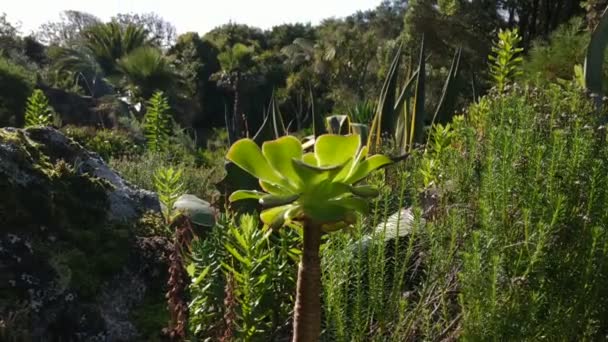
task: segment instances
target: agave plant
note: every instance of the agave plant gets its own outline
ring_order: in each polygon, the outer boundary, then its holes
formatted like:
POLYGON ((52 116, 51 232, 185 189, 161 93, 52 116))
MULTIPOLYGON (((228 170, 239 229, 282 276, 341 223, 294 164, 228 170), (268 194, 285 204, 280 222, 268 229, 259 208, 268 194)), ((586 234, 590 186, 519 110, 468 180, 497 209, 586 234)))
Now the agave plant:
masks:
POLYGON ((297 290, 294 314, 294 341, 317 341, 320 335, 321 312, 320 299, 321 282, 319 250, 323 233, 333 232, 355 223, 357 217, 356 212, 366 214, 369 209, 369 199, 378 195, 378 191, 369 185, 355 185, 374 171, 393 162, 388 157, 381 155, 368 156, 368 148, 362 145, 360 135, 336 135, 326 134, 317 138, 314 145, 314 152, 304 153, 301 142, 291 135, 265 142, 261 149, 253 140, 243 139, 236 142, 228 151, 227 158, 243 170, 257 178, 264 192, 247 190, 235 191, 230 197, 230 201, 249 199, 256 199, 264 209, 260 215, 261 220, 272 229, 278 229, 288 224, 297 224, 303 227, 303 247, 301 260, 299 266, 297 290))
POLYGON ((426 62, 428 58, 425 48, 424 36, 420 45, 420 52, 417 69, 408 68, 410 72, 406 77, 406 82, 399 88, 398 84, 401 61, 402 46, 398 48, 388 72, 378 100, 376 112, 370 128, 368 145, 371 151, 378 149, 382 142, 382 136, 389 136, 394 139, 400 153, 411 152, 415 144, 423 144, 425 139, 424 127, 428 114, 432 114, 431 127, 434 122, 444 123, 449 122, 453 114, 458 87, 458 76, 462 49, 457 49, 452 61, 439 101, 434 109, 434 113, 430 113, 429 108, 425 108, 426 96, 426 62))

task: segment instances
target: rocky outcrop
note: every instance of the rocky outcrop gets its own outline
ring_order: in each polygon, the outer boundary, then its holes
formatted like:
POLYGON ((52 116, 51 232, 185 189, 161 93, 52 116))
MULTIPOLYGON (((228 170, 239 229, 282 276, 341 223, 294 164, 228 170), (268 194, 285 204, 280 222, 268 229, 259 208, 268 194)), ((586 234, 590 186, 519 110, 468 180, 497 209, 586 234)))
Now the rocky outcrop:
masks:
POLYGON ((24 129, 0 128, 0 243, 0 340, 71 341, 127 341, 148 340, 161 331, 167 319, 163 303, 167 268, 168 242, 165 238, 150 236, 142 226, 143 217, 158 215, 160 208, 156 194, 133 187, 106 165, 98 155, 90 152, 53 128, 34 128, 24 129), (153 310, 154 318, 146 317, 153 310))

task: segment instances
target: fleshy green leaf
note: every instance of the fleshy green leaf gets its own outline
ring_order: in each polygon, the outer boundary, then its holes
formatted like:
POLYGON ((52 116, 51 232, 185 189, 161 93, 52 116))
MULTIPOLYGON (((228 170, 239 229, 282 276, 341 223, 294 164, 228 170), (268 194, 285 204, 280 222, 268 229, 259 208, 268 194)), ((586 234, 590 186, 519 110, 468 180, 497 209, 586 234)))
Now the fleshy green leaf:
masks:
POLYGON ((310 152, 305 154, 304 154, 302 158, 302 161, 310 165, 314 166, 318 166, 319 164, 314 153, 310 152))
POLYGON ((290 221, 296 219, 300 217, 302 213, 302 208, 299 206, 293 206, 293 207, 289 209, 285 212, 284 217, 286 221, 290 221))
POLYGON ((265 193, 257 191, 243 190, 239 190, 234 192, 230 195, 229 200, 231 202, 247 199, 254 199, 259 200, 262 196, 266 195, 265 193))
POLYGON ((318 205, 316 204, 312 204, 304 208, 304 210, 307 214, 310 217, 314 220, 321 223, 329 223, 343 221, 347 213, 350 209, 347 208, 338 204, 333 204, 326 202, 318 205))
POLYGON ((307 194, 307 200, 312 201, 318 201, 319 198, 330 199, 338 197, 350 193, 351 187, 346 184, 332 181, 328 179, 317 184, 314 189, 307 194))
POLYGON ((293 158, 298 159, 302 159, 302 146, 299 140, 292 136, 287 136, 274 140, 265 142, 262 147, 262 152, 270 165, 273 168, 285 178, 296 188, 301 185, 301 181, 298 175, 294 170, 293 165, 290 161, 293 158))
POLYGON ((265 182, 261 180, 259 182, 261 188, 265 191, 271 194, 280 195, 288 195, 293 193, 292 191, 282 188, 281 186, 266 182, 265 182))
POLYGON ((261 211, 260 218, 264 224, 268 224, 266 225, 272 226, 272 223, 276 221, 279 217, 283 217, 285 213, 286 212, 294 206, 292 205, 285 205, 283 206, 275 207, 261 211))
POLYGON ((376 197, 380 194, 377 188, 373 186, 365 185, 363 186, 359 186, 353 187, 351 188, 351 192, 356 195, 362 197, 376 197))
POLYGON ((372 172, 382 167, 392 163, 391 159, 383 155, 375 155, 371 157, 358 164, 349 177, 345 181, 345 183, 352 184, 356 183, 366 177, 372 172))
POLYGON ((227 154, 226 158, 234 163, 241 168, 255 177, 266 182, 283 186, 286 186, 286 181, 272 168, 256 143, 250 139, 241 139, 232 145, 227 154))
POLYGON ((294 169, 298 174, 303 183, 303 187, 304 191, 309 191, 315 186, 324 181, 333 179, 337 173, 339 173, 343 166, 318 167, 308 164, 301 160, 291 159, 294 166, 294 169))
POLYGON ((265 207, 272 207, 281 206, 293 203, 295 201, 299 198, 299 195, 290 195, 284 196, 270 195, 266 195, 259 199, 260 206, 261 205, 265 207))
POLYGON ((347 163, 333 180, 341 182, 348 178, 357 167, 362 160, 364 160, 367 155, 368 151, 368 146, 363 146, 358 152, 355 158, 347 163))
POLYGON ((357 197, 344 197, 344 198, 328 201, 332 204, 335 204, 348 209, 357 211, 363 214, 368 213, 369 209, 369 202, 363 198, 357 197))
POLYGON ((338 135, 323 135, 318 138, 315 144, 315 150, 314 152, 320 166, 341 165, 345 163, 348 159, 353 159, 360 148, 360 137, 357 135, 350 135, 346 136, 338 135))

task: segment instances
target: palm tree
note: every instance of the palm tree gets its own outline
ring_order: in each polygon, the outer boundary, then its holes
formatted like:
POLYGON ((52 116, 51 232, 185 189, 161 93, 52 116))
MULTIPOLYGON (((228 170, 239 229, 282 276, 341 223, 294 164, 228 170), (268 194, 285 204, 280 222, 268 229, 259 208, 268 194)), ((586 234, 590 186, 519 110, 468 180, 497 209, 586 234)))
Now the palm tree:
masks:
POLYGON ((117 69, 123 77, 126 84, 126 88, 129 89, 135 98, 146 99, 151 97, 153 93, 157 90, 168 92, 172 89, 177 80, 177 75, 173 67, 159 49, 149 46, 145 46, 139 48, 124 56, 117 62, 117 69))
POLYGON ((153 41, 148 37, 148 31, 142 27, 133 25, 122 26, 114 22, 96 25, 90 28, 83 33, 85 40, 85 48, 92 54, 103 70, 108 75, 114 75, 117 71, 117 61, 124 56, 141 47, 153 45, 153 41))
POLYGON ((141 47, 153 45, 153 41, 148 38, 148 32, 141 27, 131 25, 123 26, 113 22, 104 24, 97 24, 82 32, 84 44, 79 48, 60 48, 56 54, 54 65, 55 70, 61 73, 71 73, 78 83, 85 83, 85 88, 91 96, 98 97, 108 94, 98 90, 98 86, 103 85, 106 91, 110 83, 114 85, 121 76, 118 67, 118 61, 123 57, 141 47))
POLYGON ((222 70, 219 76, 218 84, 231 89, 234 95, 233 112, 233 130, 229 129, 230 141, 234 141, 235 135, 244 136, 242 134, 244 123, 243 117, 244 113, 241 112, 239 99, 242 79, 245 73, 247 73, 253 64, 253 48, 240 43, 239 42, 218 55, 218 59, 222 70))
POLYGON ((62 48, 55 51, 53 57, 55 60, 54 67, 54 71, 60 74, 69 74, 73 76, 76 83, 80 85, 90 96, 97 98, 112 93, 112 87, 106 78, 104 72, 94 56, 85 49, 81 48, 62 48))

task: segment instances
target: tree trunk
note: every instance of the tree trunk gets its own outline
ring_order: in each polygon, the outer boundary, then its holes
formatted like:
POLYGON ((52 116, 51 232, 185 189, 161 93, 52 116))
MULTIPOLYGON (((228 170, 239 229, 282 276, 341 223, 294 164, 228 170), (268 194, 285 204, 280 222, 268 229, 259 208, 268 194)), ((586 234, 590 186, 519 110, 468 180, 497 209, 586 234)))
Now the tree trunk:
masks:
POLYGON ((321 305, 320 301, 321 283, 321 270, 319 253, 321 238, 321 231, 320 226, 308 221, 304 221, 304 243, 301 260, 299 265, 297 287, 296 302, 294 312, 294 329, 293 342, 315 342, 319 340, 321 328, 321 305))
POLYGON ((531 14, 530 24, 529 28, 530 42, 536 38, 537 30, 537 25, 539 10, 540 0, 534 0, 533 2, 531 14))
POLYGON ((240 73, 237 73, 234 84, 234 93, 233 118, 235 125, 235 130, 237 133, 237 140, 246 136, 243 133, 243 123, 241 114, 239 97, 240 95, 240 77, 241 79, 240 73))

